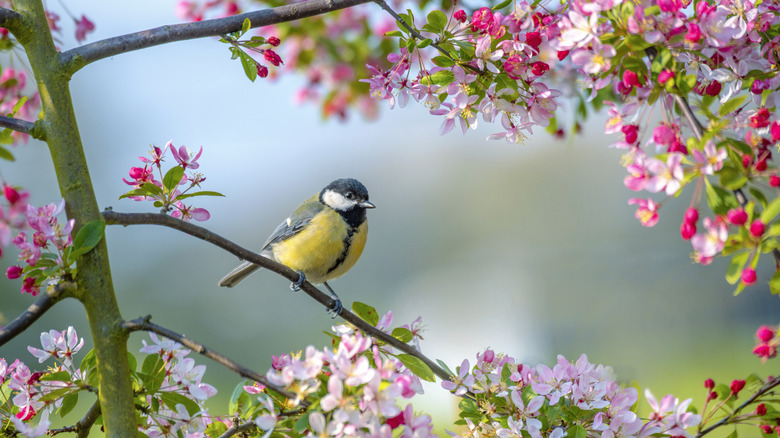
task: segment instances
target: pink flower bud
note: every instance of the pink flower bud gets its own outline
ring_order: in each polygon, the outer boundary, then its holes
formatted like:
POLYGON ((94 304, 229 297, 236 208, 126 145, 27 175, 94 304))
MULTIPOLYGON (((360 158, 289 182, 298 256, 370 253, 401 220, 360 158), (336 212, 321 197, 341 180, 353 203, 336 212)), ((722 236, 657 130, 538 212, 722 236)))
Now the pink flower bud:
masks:
POLYGON ((453 18, 458 21, 462 23, 464 23, 467 19, 467 15, 466 13, 462 8, 454 13, 453 18))
POLYGON ((746 212, 741 208, 737 208, 727 211, 727 219, 732 225, 739 226, 743 225, 748 221, 748 216, 746 212))
POLYGON ((769 182, 770 186, 775 187, 780 187, 780 177, 777 175, 771 175, 769 178, 769 182))
POLYGON ((272 36, 267 39, 268 44, 269 44, 274 47, 275 47, 279 46, 281 42, 279 38, 275 36, 272 36))
POLYGON ((537 48, 542 43, 542 39, 539 32, 528 32, 526 35, 526 44, 527 44, 535 48, 537 48))
POLYGON ((765 225, 760 219, 756 219, 751 223, 750 228, 750 234, 755 237, 760 237, 764 234, 765 230, 765 225))
POLYGON ((623 74, 622 81, 625 86, 630 87, 643 85, 640 82, 639 77, 636 73, 630 70, 625 70, 623 74))
POLYGON ((557 58, 561 61, 567 57, 570 52, 569 50, 566 50, 562 51, 558 51, 557 54, 557 58))
POLYGON ((484 354, 483 357, 484 362, 488 363, 492 363, 495 357, 495 353, 491 349, 487 349, 484 354))
POLYGON ((670 145, 676 138, 676 134, 674 129, 670 126, 665 124, 661 124, 653 130, 653 141, 660 145, 670 145))
POLYGON ((763 359, 767 359, 775 357, 777 354, 777 345, 768 343, 760 343, 753 348, 753 354, 763 359))
POLYGON ((262 78, 266 78, 268 76, 269 72, 267 67, 258 64, 257 67, 257 72, 258 76, 262 78))
POLYGON ((695 223, 698 221, 699 215, 698 211, 695 207, 691 207, 686 210, 686 211, 684 215, 684 221, 690 223, 695 223))
POLYGON ((6 272, 6 275, 8 279, 16 279, 20 277, 22 273, 22 268, 19 266, 15 265, 9 267, 6 272))
POLYGON ((717 81, 713 81, 713 82, 709 84, 706 88, 704 92, 706 95, 714 97, 719 95, 721 91, 722 87, 721 83, 717 81))
POLYGON ((401 425, 405 425, 404 415, 404 411, 400 412, 397 416, 390 418, 385 419, 387 425, 388 425, 392 428, 390 429, 395 429, 401 425))
POLYGON ((763 403, 759 403, 761 404, 757 405, 755 413, 757 414, 755 415, 761 416, 766 415, 767 411, 767 410, 764 404, 763 403))
POLYGON ((4 184, 4 195, 7 200, 12 204, 16 203, 20 198, 20 195, 17 190, 15 190, 12 186, 4 184))
POLYGON ((769 126, 769 118, 770 114, 768 109, 765 107, 761 107, 755 114, 749 118, 750 122, 750 126, 753 128, 763 128, 769 126))
POLYGON ((747 286, 751 286, 751 285, 755 284, 757 277, 756 272, 753 268, 747 267, 742 271, 741 275, 741 279, 743 283, 747 286))
POLYGON ((688 23, 688 31, 685 36, 685 40, 691 43, 696 43, 700 41, 702 37, 701 31, 699 27, 696 23, 688 23))
POLYGON ((776 142, 780 139, 780 122, 776 121, 771 124, 770 130, 771 136, 773 141, 776 142))
POLYGON ((625 136, 626 143, 632 144, 636 142, 638 138, 638 126, 633 124, 630 124, 622 126, 621 130, 625 136))
POLYGON ((763 424, 759 426, 763 434, 770 434, 774 431, 773 430, 771 426, 766 424, 763 424))
POLYGON ((672 70, 668 69, 664 69, 666 70, 661 71, 658 76, 658 83, 661 85, 665 84, 668 81, 673 78, 674 78, 675 74, 672 70))
POLYGON ((758 160, 755 165, 755 169, 758 171, 763 171, 767 169, 767 163, 766 159, 760 159, 762 160, 758 160))
POLYGON ((715 383, 713 379, 709 378, 704 381, 704 386, 706 389, 713 390, 715 386, 715 383))
POLYGON ((681 225, 680 230, 682 239, 687 241, 691 239, 695 235, 696 231, 696 226, 695 222, 686 222, 684 221, 681 225))
POLYGON ((746 382, 745 380, 734 380, 730 385, 730 387, 732 395, 736 396, 743 389, 744 389, 746 382))
POLYGON ((676 138, 672 142, 667 149, 667 153, 677 152, 681 153, 685 155, 688 155, 688 150, 685 144, 684 144, 676 138))
POLYGON ((532 64, 532 70, 531 70, 534 75, 540 76, 547 72, 549 69, 549 65, 541 61, 537 61, 532 64))
POLYGON ((758 328, 756 335, 759 340, 763 342, 768 342, 775 337, 776 331, 771 327, 764 325, 758 328))

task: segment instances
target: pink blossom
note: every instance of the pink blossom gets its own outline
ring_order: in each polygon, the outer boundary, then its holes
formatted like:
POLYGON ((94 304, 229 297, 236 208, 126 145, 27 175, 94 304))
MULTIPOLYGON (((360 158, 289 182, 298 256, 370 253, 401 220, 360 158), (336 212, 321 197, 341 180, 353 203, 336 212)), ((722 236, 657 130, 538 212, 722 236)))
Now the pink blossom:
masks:
POLYGON ((757 277, 756 271, 752 268, 746 267, 742 272, 740 277, 742 282, 747 286, 750 286, 756 283, 757 277))
POLYGON ((631 190, 636 191, 640 191, 644 189, 650 176, 645 166, 644 161, 640 156, 635 162, 625 167, 629 174, 624 179, 624 185, 631 190))
POLYGON ((641 225, 648 227, 652 227, 657 224, 659 219, 658 212, 658 207, 652 199, 631 198, 628 202, 629 206, 637 203, 638 207, 635 213, 635 217, 640 220, 641 225))
POLYGON ((740 208, 735 208, 727 211, 727 218, 729 222, 733 225, 740 226, 744 225, 748 221, 748 216, 744 209, 740 208))
POLYGON ((706 233, 698 233, 691 238, 691 243, 693 247, 696 258, 701 264, 708 264, 714 256, 718 254, 723 248, 728 235, 727 227, 724 221, 720 220, 713 220, 708 217, 703 219, 703 223, 706 233))
POLYGON ((194 157, 190 154, 186 146, 182 146, 178 149, 172 145, 172 141, 169 141, 165 146, 170 149, 174 156, 174 159, 185 169, 195 169, 199 168, 199 164, 197 162, 201 155, 203 150, 202 146, 194 157))
POLYGON ((85 40, 87 33, 93 32, 96 26, 84 15, 82 15, 81 19, 76 22, 76 28, 75 35, 76 39, 79 43, 85 40))
POLYGON ((714 142, 708 141, 704 148, 703 152, 698 150, 693 150, 692 154, 694 159, 701 165, 700 169, 703 174, 711 175, 720 170, 723 166, 723 161, 727 158, 728 154, 725 148, 716 149, 714 142))
POLYGON ((646 169, 654 175, 646 181, 645 188, 648 192, 655 193, 664 190, 667 195, 674 195, 681 187, 684 176, 684 172, 681 163, 683 155, 679 153, 672 153, 668 155, 666 164, 657 159, 651 159, 646 162, 646 169))

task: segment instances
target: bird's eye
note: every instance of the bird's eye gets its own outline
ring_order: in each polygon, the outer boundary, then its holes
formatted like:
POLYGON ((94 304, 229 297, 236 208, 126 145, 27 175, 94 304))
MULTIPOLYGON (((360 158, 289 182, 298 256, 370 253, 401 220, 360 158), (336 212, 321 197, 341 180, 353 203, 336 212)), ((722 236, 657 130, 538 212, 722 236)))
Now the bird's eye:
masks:
POLYGON ((345 198, 350 200, 354 198, 354 194, 352 192, 348 192, 345 194, 345 198))

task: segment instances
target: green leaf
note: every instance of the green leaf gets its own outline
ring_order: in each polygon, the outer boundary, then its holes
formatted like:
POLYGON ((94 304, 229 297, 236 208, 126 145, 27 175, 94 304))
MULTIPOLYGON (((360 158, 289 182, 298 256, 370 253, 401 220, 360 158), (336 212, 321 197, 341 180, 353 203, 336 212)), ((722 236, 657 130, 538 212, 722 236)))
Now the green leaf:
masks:
POLYGON ((402 37, 403 35, 403 33, 397 30, 393 31, 390 31, 385 33, 384 36, 387 37, 402 37))
POLYGON ((751 252, 744 252, 739 254, 734 255, 732 258, 725 277, 728 283, 733 285, 737 283, 740 279, 742 271, 750 256, 751 252))
POLYGON ((567 438, 585 438, 587 437, 587 433, 585 429, 582 425, 578 424, 577 424, 572 427, 569 428, 566 435, 567 438))
POLYGON ((168 192, 173 192, 176 187, 178 186, 182 179, 184 173, 184 169, 180 166, 175 166, 168 171, 163 178, 163 185, 168 192))
POLYGON ((746 94, 733 97, 726 102, 722 104, 718 110, 718 113, 720 117, 733 112, 742 105, 747 98, 746 94))
POLYGON ((254 82, 257 76, 257 65, 253 59, 245 53, 242 50, 239 55, 244 72, 247 77, 250 81, 254 82))
POLYGON ((161 368, 162 368, 163 364, 159 359, 159 355, 155 354, 151 354, 146 356, 143 363, 141 372, 148 375, 152 375, 161 368))
POLYGON ((145 183, 139 188, 131 191, 124 194, 118 198, 121 199, 133 196, 141 196, 162 197, 163 193, 162 189, 151 183, 145 183))
POLYGON ((436 359, 436 361, 441 368, 445 370, 448 374, 452 375, 456 375, 446 364, 446 363, 439 359, 436 359))
POLYGON ((294 425, 293 430, 298 433, 302 435, 306 430, 310 428, 309 417, 310 412, 300 416, 294 425))
POLYGON ((775 272, 775 273, 772 277, 769 282, 769 285, 771 293, 776 295, 780 293, 780 270, 775 272))
POLYGON ((404 343, 407 343, 413 340, 414 334, 408 329, 401 327, 393 329, 391 335, 395 338, 404 343))
POLYGON ((359 317, 368 323, 373 326, 377 325, 379 321, 379 316, 375 308, 369 305, 355 301, 352 306, 352 311, 359 317))
POLYGON ((513 1, 514 0, 505 0, 492 7, 492 10, 497 11, 506 7, 510 5, 513 1))
POLYGON ((227 426, 223 423, 219 421, 214 421, 208 425, 205 430, 205 434, 210 437, 218 437, 224 434, 228 430, 227 426))
POLYGON ((77 258, 93 249, 100 241, 104 237, 105 223, 103 220, 97 219, 88 223, 81 227, 73 240, 73 249, 69 257, 74 261, 77 258))
POLYGON ((444 68, 453 66, 455 65, 455 61, 449 57, 441 55, 432 58, 432 62, 436 65, 440 67, 444 67, 444 68))
POLYGON ((62 401, 61 408, 60 406, 59 413, 62 418, 72 411, 78 403, 78 392, 74 392, 65 396, 62 401))
POLYGON ((218 192, 212 191, 200 191, 198 192, 188 193, 179 195, 175 198, 178 200, 185 199, 192 197, 199 196, 219 196, 223 197, 226 196, 218 192))
POLYGON ((623 60, 623 67, 626 69, 638 74, 646 74, 647 68, 644 61, 635 56, 629 56, 623 60))
POLYGON ((128 360, 129 368, 131 372, 135 372, 137 367, 137 360, 135 356, 131 353, 128 350, 127 357, 128 355, 128 360))
POLYGON ((245 19, 242 24, 241 34, 242 33, 243 34, 247 32, 251 29, 251 22, 249 18, 245 18, 245 19))
POLYGON ((479 408, 474 400, 464 398, 460 400, 459 405, 460 412, 471 413, 475 414, 479 413, 479 408))
POLYGON ((5 148, 4 147, 0 147, 0 159, 13 162, 15 161, 15 158, 11 152, 5 148))
POLYGON ((448 85, 454 81, 455 77, 451 70, 440 70, 432 75, 426 76, 422 78, 420 82, 425 85, 429 85, 433 84, 443 86, 448 85))
POLYGON ((718 172, 719 180, 720 184, 726 188, 730 190, 736 190, 741 188, 747 183, 748 179, 743 173, 738 170, 734 168, 729 166, 725 166, 718 172))
POLYGON ((251 404, 251 400, 248 393, 242 387, 251 383, 247 380, 243 380, 237 384, 232 393, 229 403, 228 413, 231 415, 237 415, 241 416, 251 404))
POLYGON ((631 50, 636 51, 641 51, 653 45, 645 41, 644 37, 638 34, 631 34, 625 39, 626 43, 631 50))
POLYGON ((200 407, 191 399, 181 394, 173 392, 166 392, 157 393, 160 398, 171 410, 176 411, 176 406, 179 404, 183 404, 186 408, 188 412, 191 416, 195 414, 200 411, 200 407))
POLYGON ((435 376, 430 368, 420 359, 414 356, 407 354, 399 354, 397 357, 407 369, 408 368, 415 375, 424 380, 431 382, 435 382, 435 376))
POLYGON ((748 189, 751 194, 762 207, 766 208, 768 202, 767 199, 763 193, 759 190, 755 188, 752 187, 748 189))
POLYGON ((419 48, 423 48, 427 47, 433 43, 433 42, 431 39, 427 38, 421 41, 420 41, 417 47, 419 48))
POLYGON ((438 30, 442 30, 446 27, 448 19, 446 15, 442 11, 434 10, 427 15, 427 22, 433 27, 438 30))
POLYGON ((718 186, 712 185, 709 181, 705 179, 706 185, 706 191, 708 204, 714 213, 718 215, 725 215, 730 209, 738 207, 739 205, 734 195, 730 192, 718 186))
POLYGON ((89 369, 95 367, 97 362, 96 353, 94 348, 87 353, 81 361, 80 366, 80 370, 84 373, 89 369))
POLYGON ((51 373, 41 376, 40 381, 52 381, 67 382, 71 381, 70 373, 66 371, 61 371, 59 372, 51 373))
MULTIPOLYGON (((39 401, 43 402, 47 402, 54 401, 65 396, 67 394, 75 390, 71 388, 64 388, 55 390, 49 392, 41 397, 39 401)), ((76 388, 75 391, 79 391, 76 388)))
POLYGON ((762 213, 760 217, 761 221, 765 224, 769 224, 780 212, 780 197, 773 200, 768 204, 766 208, 762 213))

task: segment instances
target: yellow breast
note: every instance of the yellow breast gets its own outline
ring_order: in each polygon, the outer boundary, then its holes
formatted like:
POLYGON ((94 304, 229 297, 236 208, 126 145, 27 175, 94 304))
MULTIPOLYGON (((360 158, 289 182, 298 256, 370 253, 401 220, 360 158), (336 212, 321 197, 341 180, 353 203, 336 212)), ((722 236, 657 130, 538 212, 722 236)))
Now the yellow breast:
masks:
POLYGON ((358 260, 365 246, 367 233, 367 223, 363 222, 350 236, 349 230, 347 225, 337 212, 331 209, 326 209, 316 215, 302 231, 286 240, 277 243, 272 246, 273 255, 276 260, 294 270, 303 272, 309 282, 314 283, 320 283, 334 279, 346 273, 358 260))

